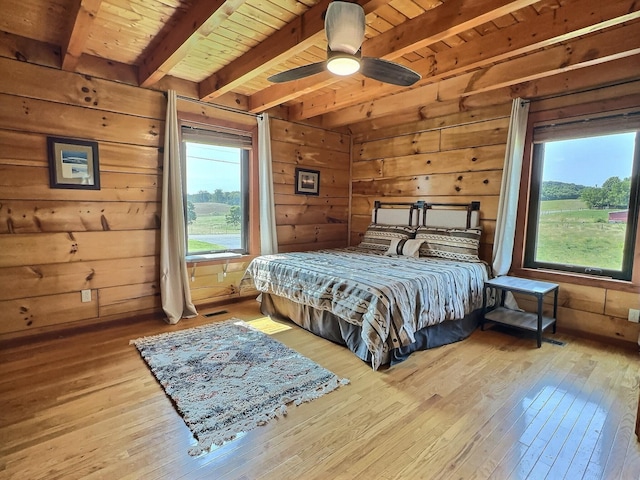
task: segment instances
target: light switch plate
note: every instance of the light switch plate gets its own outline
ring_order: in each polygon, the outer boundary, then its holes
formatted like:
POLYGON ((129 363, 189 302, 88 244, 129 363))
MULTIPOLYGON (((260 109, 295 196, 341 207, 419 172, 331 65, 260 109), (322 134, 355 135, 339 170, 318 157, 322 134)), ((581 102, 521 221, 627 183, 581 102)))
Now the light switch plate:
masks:
POLYGON ((640 310, 638 309, 631 309, 630 307, 628 315, 628 321, 636 323, 640 323, 640 310))

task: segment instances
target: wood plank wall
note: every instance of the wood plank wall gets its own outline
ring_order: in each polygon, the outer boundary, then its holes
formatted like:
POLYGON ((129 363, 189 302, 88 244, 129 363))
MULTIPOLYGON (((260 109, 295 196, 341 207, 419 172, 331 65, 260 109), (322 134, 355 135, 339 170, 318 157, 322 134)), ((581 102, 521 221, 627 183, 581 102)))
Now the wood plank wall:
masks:
POLYGON ((271 131, 276 223, 279 248, 280 252, 312 250, 343 247, 347 246, 350 161, 350 136, 316 127, 273 118, 270 125, 271 131), (295 194, 295 171, 296 167, 320 171, 319 196, 295 194))
POLYGON ((34 333, 57 328, 73 322, 105 321, 159 311, 158 269, 161 156, 159 149, 164 133, 165 99, 161 93, 8 59, 0 58, 0 170, 0 312, 0 335, 18 332, 34 333), (46 136, 59 136, 99 141, 101 190, 49 189, 48 161, 46 145, 46 136), (83 288, 91 290, 91 301, 83 304, 80 292, 83 288))
POLYGON ((419 200, 435 202, 468 202, 476 200, 481 202, 481 222, 483 230, 481 241, 481 258, 490 261, 493 241, 511 104, 511 103, 449 115, 358 133, 353 136, 352 203, 350 239, 351 245, 358 245, 371 220, 371 211, 375 200, 405 202, 419 200))
MULTIPOLYGON (((0 57, 0 192, 0 337, 22 336, 65 328, 72 324, 89 324, 161 312, 159 296, 159 228, 163 138, 166 98, 159 92, 0 57), (58 136, 99 141, 101 190, 49 189, 46 136, 58 136), (80 290, 91 289, 92 302, 82 303, 80 290)), ((350 136, 271 118, 278 239, 282 251, 345 246, 347 242, 350 146, 350 136), (298 166, 321 171, 320 196, 294 195, 294 169, 298 166)), ((240 297, 239 283, 249 259, 190 265, 192 301, 200 308, 240 297)), ((244 123, 254 120, 187 102, 179 102, 180 111, 204 121, 244 123)))
MULTIPOLYGON (((447 113, 423 120, 395 125, 387 118, 383 126, 368 128, 356 124, 353 129, 352 202, 350 238, 351 245, 358 245, 370 221, 373 202, 378 199, 389 201, 413 201, 420 199, 435 201, 461 201, 480 200, 483 231, 480 257, 490 262, 510 112, 510 104, 500 103, 492 107, 490 94, 473 96, 474 102, 483 106, 469 109, 461 113, 447 113)), ((526 272, 514 265, 516 274, 560 283, 559 298, 558 329, 586 336, 635 343, 640 332, 640 325, 626 321, 629 308, 640 308, 640 286, 636 281, 622 285, 587 285, 579 279, 559 278, 549 274, 526 272)), ((626 102, 637 102, 640 82, 633 82, 604 89, 592 89, 584 93, 560 96, 538 102, 532 106, 532 110, 565 107, 578 103, 598 101, 601 108, 626 102)), ((518 296, 520 306, 529 311, 535 311, 536 305, 528 297, 518 296)), ((634 266, 637 275, 640 258, 637 254, 634 266)), ((545 306, 548 314, 551 305, 547 302, 545 306)))

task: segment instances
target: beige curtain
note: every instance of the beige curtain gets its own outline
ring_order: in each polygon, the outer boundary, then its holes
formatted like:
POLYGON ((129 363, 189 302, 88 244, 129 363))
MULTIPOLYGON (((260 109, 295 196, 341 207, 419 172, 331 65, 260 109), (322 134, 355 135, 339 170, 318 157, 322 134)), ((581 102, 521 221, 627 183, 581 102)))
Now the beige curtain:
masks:
MULTIPOLYGON (((518 98, 513 100, 507 141, 505 158, 495 232, 492 264, 494 275, 501 276, 508 273, 512 263, 516 224, 516 220, 526 132, 529 108, 529 102, 518 98)), ((510 308, 518 308, 513 295, 509 294, 504 304, 510 308)))
POLYGON ((162 305, 168 323, 175 324, 182 318, 188 318, 196 316, 197 312, 191 300, 188 276, 185 259, 186 249, 185 215, 184 210, 182 171, 180 157, 180 140, 177 113, 177 96, 175 91, 169 89, 165 131, 161 219, 160 258, 160 286, 162 305))
POLYGON ((269 121, 269 117, 267 113, 257 116, 258 129, 259 182, 260 194, 260 225, 261 255, 278 253, 278 247, 275 216, 275 206, 273 188, 271 141, 269 121))

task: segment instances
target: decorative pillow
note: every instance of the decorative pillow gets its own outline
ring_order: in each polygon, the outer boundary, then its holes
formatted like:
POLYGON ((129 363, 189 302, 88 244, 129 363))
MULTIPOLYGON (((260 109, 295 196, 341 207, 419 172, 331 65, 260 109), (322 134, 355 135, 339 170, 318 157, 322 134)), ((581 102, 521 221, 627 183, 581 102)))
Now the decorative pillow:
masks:
POLYGON ((417 230, 415 238, 423 242, 418 254, 422 257, 427 256, 466 261, 480 261, 479 256, 479 248, 481 232, 480 228, 461 229, 449 228, 441 228, 420 226, 417 230))
POLYGON ((371 224, 365 233, 362 241, 359 246, 361 248, 385 252, 389 249, 392 239, 404 240, 413 239, 415 235, 415 227, 407 226, 389 225, 371 224))
POLYGON ((407 240, 393 239, 390 244, 389 248, 385 254, 391 256, 395 255, 402 256, 414 257, 418 257, 418 253, 423 241, 418 239, 409 239, 407 240))

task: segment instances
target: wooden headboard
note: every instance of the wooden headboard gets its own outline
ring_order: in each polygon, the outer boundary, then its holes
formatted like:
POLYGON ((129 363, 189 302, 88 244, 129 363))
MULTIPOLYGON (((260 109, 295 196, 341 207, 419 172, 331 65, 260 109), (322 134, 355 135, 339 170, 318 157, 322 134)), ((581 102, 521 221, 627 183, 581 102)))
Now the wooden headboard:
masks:
POLYGON ((437 227, 456 228, 471 228, 480 226, 480 201, 475 201, 468 203, 437 203, 421 201, 411 202, 389 202, 375 201, 372 213, 372 222, 377 224, 390 225, 402 225, 417 226, 421 225, 437 227))

